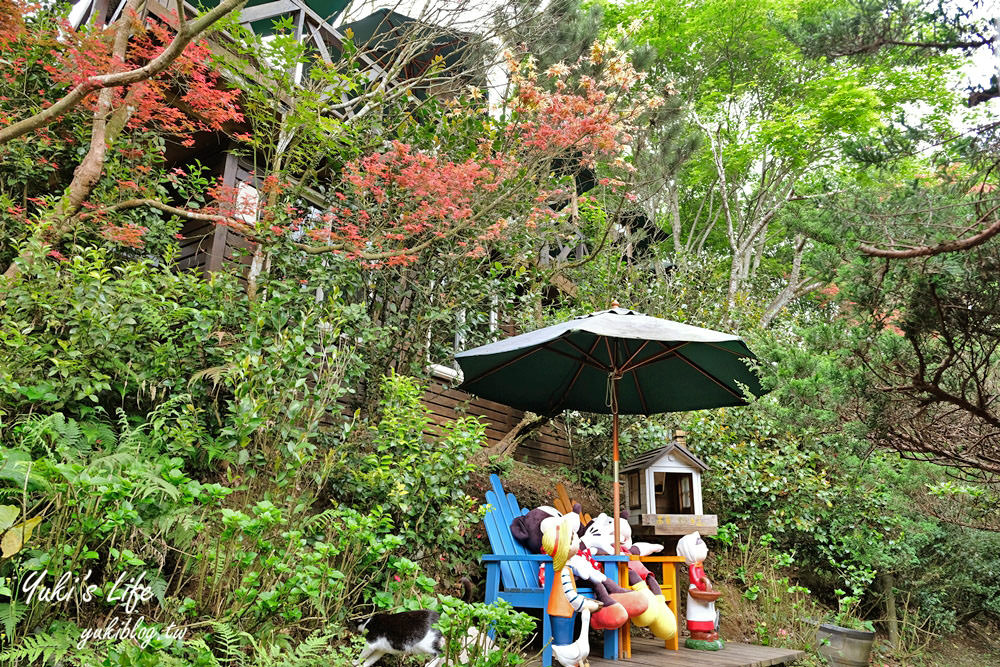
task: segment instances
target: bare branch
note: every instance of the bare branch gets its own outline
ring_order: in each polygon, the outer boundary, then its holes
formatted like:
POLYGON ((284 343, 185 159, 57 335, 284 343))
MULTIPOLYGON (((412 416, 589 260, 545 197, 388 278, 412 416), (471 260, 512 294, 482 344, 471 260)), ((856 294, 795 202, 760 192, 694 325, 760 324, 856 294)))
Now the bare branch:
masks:
POLYGON ((910 48, 943 50, 966 50, 979 48, 993 44, 996 41, 994 37, 980 39, 968 41, 928 42, 899 40, 883 37, 879 37, 873 41, 835 54, 839 56, 850 56, 873 53, 887 46, 897 46, 910 48))

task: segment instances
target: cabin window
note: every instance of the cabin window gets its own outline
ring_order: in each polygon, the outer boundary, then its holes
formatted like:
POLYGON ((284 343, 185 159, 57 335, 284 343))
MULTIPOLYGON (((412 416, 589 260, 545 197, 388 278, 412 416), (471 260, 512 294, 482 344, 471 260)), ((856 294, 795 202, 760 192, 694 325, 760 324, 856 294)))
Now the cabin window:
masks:
POLYGON ((253 226, 256 222, 258 218, 258 211, 260 203, 260 194, 257 188, 250 183, 241 181, 237 183, 236 199, 233 213, 233 217, 253 226))
POLYGON ((628 499, 629 509, 640 509, 641 507, 639 474, 637 472, 627 473, 626 482, 628 493, 628 499))
POLYGON ((656 508, 656 514, 694 514, 693 499, 693 475, 689 473, 676 473, 654 472, 656 508))
POLYGON ((692 488, 692 482, 691 475, 683 475, 680 479, 680 499, 681 513, 693 513, 692 488))

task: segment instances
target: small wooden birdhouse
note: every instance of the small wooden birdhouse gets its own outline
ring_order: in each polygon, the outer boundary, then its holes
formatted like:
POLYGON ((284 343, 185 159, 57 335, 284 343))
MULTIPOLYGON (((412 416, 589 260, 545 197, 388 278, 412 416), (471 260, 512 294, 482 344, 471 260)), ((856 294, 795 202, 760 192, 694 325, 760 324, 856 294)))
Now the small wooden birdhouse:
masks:
POLYGON ((677 431, 675 438, 663 447, 646 452, 624 465, 621 470, 625 489, 624 499, 634 533, 649 535, 683 535, 696 530, 705 536, 717 533, 717 516, 704 514, 702 504, 701 475, 709 468, 685 447, 683 431, 677 431))

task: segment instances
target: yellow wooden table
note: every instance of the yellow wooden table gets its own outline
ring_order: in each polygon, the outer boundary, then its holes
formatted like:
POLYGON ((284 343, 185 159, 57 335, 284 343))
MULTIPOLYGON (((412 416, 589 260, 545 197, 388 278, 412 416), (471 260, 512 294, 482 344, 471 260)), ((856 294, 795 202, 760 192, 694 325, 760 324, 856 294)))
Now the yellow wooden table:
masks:
MULTIPOLYGON (((684 558, 677 556, 643 556, 631 555, 629 559, 639 561, 645 564, 652 563, 661 563, 663 570, 660 586, 669 608, 675 616, 678 630, 674 637, 664 642, 665 649, 678 651, 679 645, 680 623, 678 604, 679 590, 678 592, 676 565, 684 562, 684 558)), ((627 621, 620 631, 620 650, 623 658, 631 658, 631 637, 630 633, 631 623, 627 621)), ((619 583, 623 586, 628 586, 628 577, 627 566, 621 565, 619 569, 619 583)))

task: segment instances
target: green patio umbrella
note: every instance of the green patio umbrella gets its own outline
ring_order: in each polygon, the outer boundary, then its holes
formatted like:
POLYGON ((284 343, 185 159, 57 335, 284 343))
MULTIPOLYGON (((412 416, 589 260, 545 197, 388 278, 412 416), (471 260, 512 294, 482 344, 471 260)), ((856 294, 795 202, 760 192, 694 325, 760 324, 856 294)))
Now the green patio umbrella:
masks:
POLYGON ((619 482, 618 419, 620 414, 650 414, 742 405, 747 404, 746 392, 757 397, 765 393, 755 372, 747 362, 756 358, 740 337, 645 315, 615 305, 611 308, 456 354, 465 379, 459 388, 487 399, 545 415, 553 415, 568 409, 613 415, 613 427, 615 550, 619 549, 619 482))

